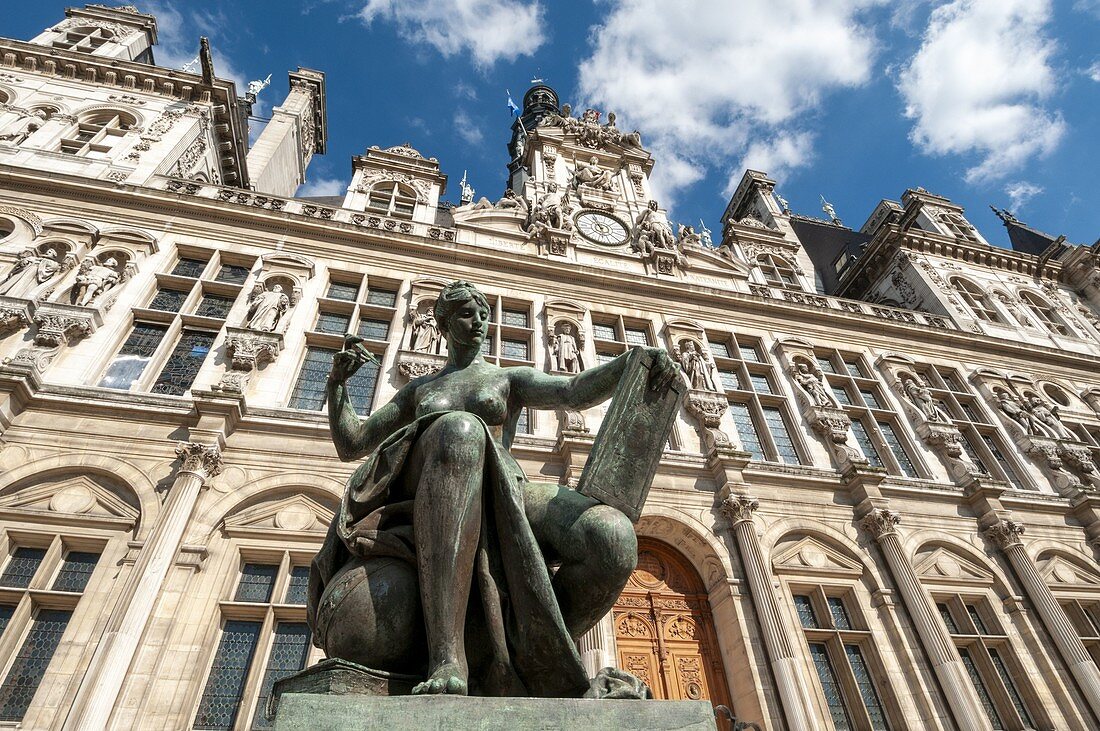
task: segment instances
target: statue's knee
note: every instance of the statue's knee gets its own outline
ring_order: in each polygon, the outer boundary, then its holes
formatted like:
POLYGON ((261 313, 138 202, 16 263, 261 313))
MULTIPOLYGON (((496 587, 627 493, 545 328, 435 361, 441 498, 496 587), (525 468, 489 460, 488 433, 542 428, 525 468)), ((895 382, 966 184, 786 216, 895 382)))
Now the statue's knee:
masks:
POLYGON ((438 441, 438 457, 442 462, 450 464, 467 464, 479 462, 483 459, 485 440, 485 430, 481 422, 474 416, 465 412, 451 412, 440 417, 433 426, 433 433, 438 441))
POLYGON ((618 580, 625 581, 636 567, 637 559, 637 539, 633 524, 621 511, 606 505, 601 505, 590 509, 585 514, 585 536, 587 546, 593 559, 598 562, 602 571, 618 580))

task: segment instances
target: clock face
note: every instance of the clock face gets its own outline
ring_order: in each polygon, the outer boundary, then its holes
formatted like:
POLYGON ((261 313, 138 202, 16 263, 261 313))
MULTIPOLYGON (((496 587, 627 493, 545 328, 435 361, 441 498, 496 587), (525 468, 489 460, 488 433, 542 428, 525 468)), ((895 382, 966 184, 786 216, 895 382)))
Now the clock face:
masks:
POLYGON ((577 230, 584 238, 597 244, 608 246, 616 246, 624 244, 627 239, 627 230, 624 224, 612 216, 602 213, 590 211, 579 213, 575 220, 577 230))

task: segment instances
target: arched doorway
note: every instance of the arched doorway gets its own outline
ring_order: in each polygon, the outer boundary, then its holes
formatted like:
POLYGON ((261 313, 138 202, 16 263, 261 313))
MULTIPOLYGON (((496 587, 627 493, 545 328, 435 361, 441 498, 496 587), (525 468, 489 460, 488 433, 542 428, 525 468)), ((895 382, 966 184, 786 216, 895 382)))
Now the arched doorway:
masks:
POLYGON ((700 576, 678 551, 656 539, 639 538, 639 564, 613 608, 619 666, 645 681, 658 699, 689 700, 704 699, 729 706, 728 687, 718 647, 707 595, 700 576))

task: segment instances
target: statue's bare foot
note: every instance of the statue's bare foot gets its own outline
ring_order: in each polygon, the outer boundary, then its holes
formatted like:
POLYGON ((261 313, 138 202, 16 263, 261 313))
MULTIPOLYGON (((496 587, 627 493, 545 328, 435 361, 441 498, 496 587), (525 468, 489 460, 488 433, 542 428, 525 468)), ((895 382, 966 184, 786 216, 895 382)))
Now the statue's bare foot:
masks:
POLYGON ((415 686, 412 691, 413 694, 437 694, 468 695, 468 688, 466 674, 457 663, 443 663, 434 670, 426 681, 415 686))

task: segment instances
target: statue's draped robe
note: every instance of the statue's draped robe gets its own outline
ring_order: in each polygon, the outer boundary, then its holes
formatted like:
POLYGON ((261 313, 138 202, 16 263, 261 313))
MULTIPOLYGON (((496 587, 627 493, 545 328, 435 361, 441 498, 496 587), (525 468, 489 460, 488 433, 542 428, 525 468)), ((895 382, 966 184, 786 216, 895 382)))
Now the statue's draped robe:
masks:
MULTIPOLYGON (((579 697, 587 691, 589 683, 574 642, 567 631, 553 590, 547 564, 524 511, 524 473, 506 449, 494 438, 493 431, 479 418, 485 437, 482 529, 478 541, 469 612, 480 611, 492 659, 486 670, 470 677, 471 694, 550 697, 579 697)), ((353 556, 364 558, 392 557, 407 562, 416 571, 413 519, 415 487, 406 485, 403 473, 417 440, 432 423, 446 412, 436 412, 421 417, 388 437, 352 475, 323 545, 311 565, 308 616, 316 644, 323 649, 330 608, 320 604, 330 578, 353 556)))

